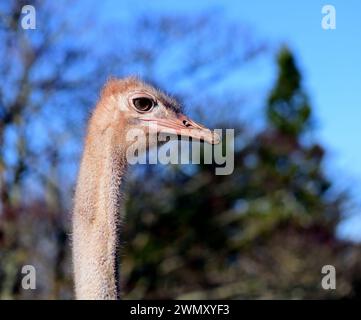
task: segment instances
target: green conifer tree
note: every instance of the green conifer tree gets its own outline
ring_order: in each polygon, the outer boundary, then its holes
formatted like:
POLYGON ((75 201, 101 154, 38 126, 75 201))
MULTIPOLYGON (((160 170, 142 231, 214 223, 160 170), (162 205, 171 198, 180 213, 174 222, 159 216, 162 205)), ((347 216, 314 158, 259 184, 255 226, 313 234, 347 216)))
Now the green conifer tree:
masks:
POLYGON ((310 126, 311 110, 307 96, 303 90, 301 81, 302 81, 301 75, 296 65, 294 57, 288 48, 284 47, 279 53, 277 62, 278 66, 278 74, 275 86, 271 92, 268 99, 267 117, 271 126, 283 133, 291 134, 296 136, 304 132, 310 126))

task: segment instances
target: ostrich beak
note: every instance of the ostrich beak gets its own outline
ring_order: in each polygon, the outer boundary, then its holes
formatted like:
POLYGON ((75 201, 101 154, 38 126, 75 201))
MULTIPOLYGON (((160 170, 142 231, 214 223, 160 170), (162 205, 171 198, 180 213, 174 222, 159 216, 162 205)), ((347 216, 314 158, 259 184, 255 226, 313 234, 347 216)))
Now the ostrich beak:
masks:
POLYGON ((189 137, 193 139, 206 142, 210 144, 217 144, 220 142, 220 138, 218 134, 203 126, 195 122, 182 114, 177 114, 176 116, 168 119, 166 118, 139 118, 143 121, 147 121, 150 125, 154 126, 157 132, 160 133, 176 135, 182 137, 189 137))

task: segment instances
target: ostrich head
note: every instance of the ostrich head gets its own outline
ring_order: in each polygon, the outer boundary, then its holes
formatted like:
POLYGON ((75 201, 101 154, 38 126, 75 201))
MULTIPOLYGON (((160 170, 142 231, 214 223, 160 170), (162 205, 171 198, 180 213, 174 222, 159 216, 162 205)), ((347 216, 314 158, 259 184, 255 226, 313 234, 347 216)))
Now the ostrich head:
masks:
POLYGON ((98 119, 100 126, 105 129, 111 126, 119 133, 123 148, 129 139, 125 136, 131 131, 136 132, 140 130, 144 133, 146 147, 149 148, 159 145, 156 139, 149 139, 150 134, 164 134, 171 137, 190 138, 200 141, 204 141, 213 144, 219 143, 220 139, 217 134, 188 118, 182 113, 182 109, 177 101, 151 86, 146 84, 135 78, 128 78, 120 80, 109 80, 102 91, 100 102, 100 108, 96 111, 103 114, 93 118, 98 119))

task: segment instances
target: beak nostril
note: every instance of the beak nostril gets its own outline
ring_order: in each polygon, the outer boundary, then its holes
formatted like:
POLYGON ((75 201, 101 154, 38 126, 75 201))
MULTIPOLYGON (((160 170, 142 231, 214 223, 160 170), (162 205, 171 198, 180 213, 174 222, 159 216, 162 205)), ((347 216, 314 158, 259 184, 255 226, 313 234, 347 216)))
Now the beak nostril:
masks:
POLYGON ((183 124, 187 127, 190 127, 191 125, 187 120, 183 120, 183 124))

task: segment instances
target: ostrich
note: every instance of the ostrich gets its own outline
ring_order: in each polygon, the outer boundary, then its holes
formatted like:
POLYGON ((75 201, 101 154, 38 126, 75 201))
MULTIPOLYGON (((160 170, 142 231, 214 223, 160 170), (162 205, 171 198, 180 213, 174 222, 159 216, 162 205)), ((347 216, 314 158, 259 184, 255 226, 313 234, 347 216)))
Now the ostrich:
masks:
POLYGON ((154 146, 149 138, 151 125, 156 127, 156 133, 160 132, 202 140, 212 144, 219 143, 219 136, 184 116, 177 102, 163 93, 135 78, 111 79, 105 85, 101 93, 100 98, 89 121, 85 143, 75 193, 75 200, 73 214, 72 246, 75 286, 75 294, 77 299, 119 299, 118 248, 118 242, 121 218, 121 187, 127 166, 127 149, 130 144, 126 135, 128 131, 133 129, 142 130, 148 138, 144 143, 144 148, 149 148, 154 146))

